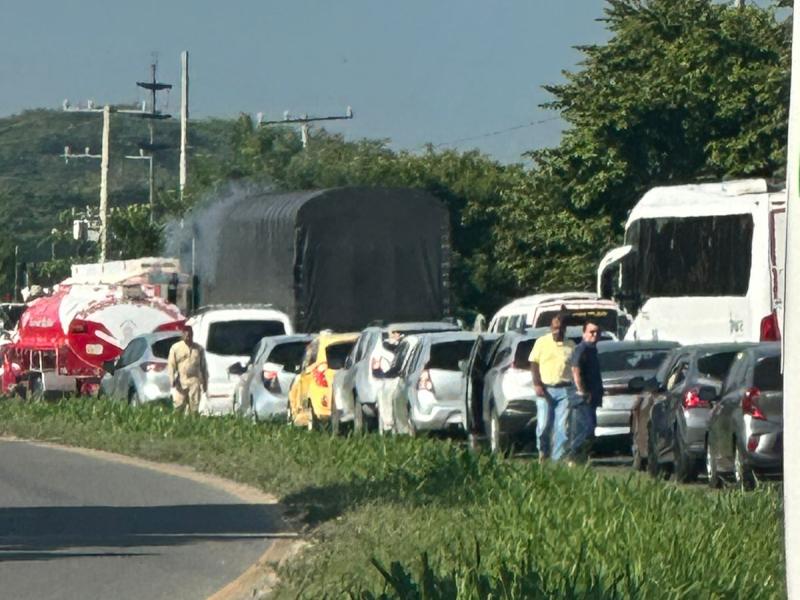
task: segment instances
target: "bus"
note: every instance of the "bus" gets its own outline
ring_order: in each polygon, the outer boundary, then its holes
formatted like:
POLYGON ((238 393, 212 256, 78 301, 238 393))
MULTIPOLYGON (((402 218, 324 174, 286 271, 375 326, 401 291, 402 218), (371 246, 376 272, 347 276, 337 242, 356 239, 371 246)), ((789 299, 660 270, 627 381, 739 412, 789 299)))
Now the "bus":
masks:
POLYGON ((624 339, 672 340, 683 344, 736 341, 766 341, 779 339, 782 320, 783 278, 786 224, 786 189, 772 189, 763 178, 718 183, 657 187, 647 192, 631 211, 625 227, 624 245, 608 252, 600 262, 597 273, 598 296, 616 299, 635 317, 624 339))

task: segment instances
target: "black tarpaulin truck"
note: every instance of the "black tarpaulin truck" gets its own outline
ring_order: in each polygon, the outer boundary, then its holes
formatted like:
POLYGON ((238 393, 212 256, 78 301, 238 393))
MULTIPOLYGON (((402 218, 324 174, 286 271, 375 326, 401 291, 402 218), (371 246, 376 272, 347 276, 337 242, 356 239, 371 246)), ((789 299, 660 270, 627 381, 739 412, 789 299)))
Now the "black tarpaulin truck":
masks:
POLYGON ((194 250, 194 266, 196 293, 199 304, 270 303, 290 315, 297 331, 315 331, 325 328, 341 331, 360 330, 373 320, 398 321, 440 319, 449 314, 449 292, 450 230, 447 209, 434 195, 417 189, 349 187, 292 193, 252 193, 229 199, 222 207, 205 208, 214 218, 203 218, 202 209, 193 217, 194 250))

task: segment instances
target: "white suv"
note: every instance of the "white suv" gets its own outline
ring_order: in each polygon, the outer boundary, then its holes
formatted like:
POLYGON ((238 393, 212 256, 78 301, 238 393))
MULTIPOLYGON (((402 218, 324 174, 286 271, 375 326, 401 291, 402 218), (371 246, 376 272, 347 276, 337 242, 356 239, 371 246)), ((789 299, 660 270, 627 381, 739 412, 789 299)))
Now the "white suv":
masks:
POLYGON ((194 340, 205 349, 209 372, 208 393, 208 411, 212 414, 226 414, 232 412, 234 388, 239 378, 235 375, 231 375, 228 370, 233 363, 245 363, 260 340, 266 336, 293 334, 294 330, 289 316, 269 305, 210 305, 199 309, 187 322, 193 329, 194 340))

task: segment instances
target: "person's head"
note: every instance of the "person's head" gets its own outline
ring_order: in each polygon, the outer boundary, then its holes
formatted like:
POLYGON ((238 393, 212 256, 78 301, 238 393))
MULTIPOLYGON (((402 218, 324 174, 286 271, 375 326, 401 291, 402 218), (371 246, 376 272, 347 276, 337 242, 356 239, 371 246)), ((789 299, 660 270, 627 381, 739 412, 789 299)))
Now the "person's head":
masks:
POLYGON ((192 327, 187 325, 182 330, 182 340, 188 344, 191 344, 193 340, 193 332, 192 327))
POLYGON ((561 315, 557 315, 552 318, 550 328, 553 337, 555 341, 563 341, 567 325, 566 324, 566 319, 561 315))
POLYGON ((589 320, 584 323, 583 328, 583 332, 582 336, 583 340, 589 343, 593 344, 597 342, 599 338, 600 332, 600 328, 598 324, 593 321, 589 320))

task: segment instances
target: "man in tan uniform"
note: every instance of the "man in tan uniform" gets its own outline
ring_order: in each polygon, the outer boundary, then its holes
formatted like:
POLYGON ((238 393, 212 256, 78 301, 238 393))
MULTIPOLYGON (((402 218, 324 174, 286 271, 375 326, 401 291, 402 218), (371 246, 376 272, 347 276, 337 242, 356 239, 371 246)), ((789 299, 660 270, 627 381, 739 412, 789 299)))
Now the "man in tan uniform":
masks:
POLYGON ((208 371, 204 349, 200 345, 193 342, 193 332, 190 326, 186 326, 183 331, 182 339, 171 347, 168 359, 168 371, 172 387, 171 392, 174 409, 183 412, 197 413, 202 393, 207 393, 208 371))

